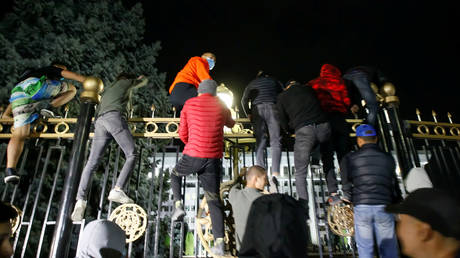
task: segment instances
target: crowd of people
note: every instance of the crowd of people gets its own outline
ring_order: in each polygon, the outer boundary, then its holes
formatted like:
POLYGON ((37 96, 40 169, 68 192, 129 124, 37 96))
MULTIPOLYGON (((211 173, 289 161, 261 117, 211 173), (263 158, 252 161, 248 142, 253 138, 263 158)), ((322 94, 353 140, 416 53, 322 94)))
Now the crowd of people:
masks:
MULTIPOLYGON (((246 170, 246 187, 235 186, 230 190, 229 197, 235 219, 237 248, 241 257, 307 257, 307 244, 308 194, 306 181, 312 153, 320 154, 329 192, 328 205, 338 205, 344 202, 354 205, 355 236, 359 257, 374 257, 374 241, 380 257, 399 257, 398 237, 404 254, 415 257, 455 257, 460 249, 460 209, 456 200, 436 189, 426 188, 414 189, 402 203, 395 171, 397 167, 392 156, 379 148, 377 126, 378 103, 372 82, 380 86, 387 80, 378 69, 360 66, 349 69, 343 76, 338 68, 330 64, 323 64, 319 77, 305 83, 290 79, 285 85, 261 70, 245 89, 241 102, 243 111, 252 122, 256 141, 256 164, 246 170), (295 133, 294 153, 295 183, 298 200, 278 193, 282 144, 281 137, 295 133), (345 120, 347 116, 359 111, 362 98, 365 102, 366 116, 364 123, 356 128, 356 151, 351 151, 350 129, 345 120), (334 152, 337 157, 342 185, 342 194, 340 194, 334 164, 334 152), (271 152, 271 164, 266 164, 265 151, 269 143, 271 152), (268 186, 271 195, 265 195, 261 192, 268 186)), ((209 208, 215 240, 211 252, 219 256, 225 255, 223 206, 219 196, 224 142, 223 126, 231 128, 235 124, 230 111, 216 95, 217 84, 209 75, 216 62, 216 55, 208 52, 199 57, 192 57, 178 74, 169 89, 171 103, 180 119, 179 136, 184 145, 183 155, 171 173, 171 184, 174 202, 172 221, 182 220, 185 215, 181 190, 182 177, 196 173, 203 188, 209 208)), ((71 219, 75 221, 83 220, 86 207, 88 185, 92 174, 96 170, 107 145, 113 137, 124 153, 126 159, 115 186, 109 193, 108 200, 120 203, 133 203, 123 190, 133 170, 137 155, 133 138, 127 124, 127 115, 131 106, 131 90, 147 85, 146 77, 122 73, 110 86, 105 88, 95 114, 95 131, 89 157, 83 171, 71 219)), ((76 88, 61 78, 83 82, 86 77, 70 71, 59 62, 47 67, 26 71, 13 89, 8 107, 2 117, 14 117, 14 130, 8 146, 5 182, 16 184, 20 179, 15 169, 32 124, 40 115, 49 116, 53 113, 46 108, 60 106, 73 99, 76 88)), ((11 247, 6 243, 11 229, 2 225, 2 252, 11 255, 11 247)), ((87 230, 103 227, 110 232, 119 230, 109 223, 100 222, 87 230)), ((9 213, 2 213, 1 224, 6 223, 16 213, 8 208, 9 213)))

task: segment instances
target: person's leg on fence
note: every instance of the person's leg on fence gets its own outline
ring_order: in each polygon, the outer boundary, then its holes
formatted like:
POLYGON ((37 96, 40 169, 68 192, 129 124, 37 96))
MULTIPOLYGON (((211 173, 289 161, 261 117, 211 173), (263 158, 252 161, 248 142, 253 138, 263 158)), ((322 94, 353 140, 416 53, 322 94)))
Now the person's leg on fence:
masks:
POLYGON ((255 105, 252 110, 252 119, 254 131, 254 134, 256 138, 256 165, 263 166, 261 167, 267 168, 268 164, 265 164, 264 152, 266 148, 267 144, 267 135, 266 137, 267 129, 265 120, 263 117, 263 105, 255 105))
POLYGON ((182 192, 182 177, 195 173, 201 170, 205 163, 206 159, 197 158, 189 156, 184 154, 172 171, 171 176, 171 187, 173 194, 174 207, 174 211, 171 217, 172 221, 181 220, 185 215, 185 211, 183 210, 182 197, 181 190, 182 192))
POLYGON ((215 240, 215 244, 211 251, 217 255, 224 255, 224 238, 225 234, 224 230, 224 226, 223 207, 219 192, 220 190, 221 164, 221 159, 207 159, 206 165, 203 170, 199 174, 199 179, 204 190, 204 192, 207 202, 209 208, 212 226, 212 232, 214 236, 215 240))
POLYGON ((111 136, 107 131, 105 127, 96 120, 95 125, 94 136, 92 142, 89 156, 85 166, 82 173, 77 194, 77 200, 87 200, 87 190, 92 174, 97 168, 106 148, 107 144, 111 141, 111 136))
POLYGON ((107 145, 111 140, 111 136, 107 131, 105 127, 96 120, 95 125, 95 131, 94 136, 92 141, 90 153, 86 164, 82 172, 78 189, 77 194, 77 201, 74 208, 70 218, 74 221, 82 221, 84 214, 86 208, 88 187, 92 174, 96 169, 104 153, 105 149, 107 145))
POLYGON ((297 191, 298 199, 305 203, 308 203, 307 183, 306 181, 308 170, 307 172, 311 152, 316 142, 316 138, 314 130, 314 126, 308 125, 310 126, 305 126, 298 129, 295 131, 296 137, 294 147, 294 154, 295 176, 295 182, 297 191))

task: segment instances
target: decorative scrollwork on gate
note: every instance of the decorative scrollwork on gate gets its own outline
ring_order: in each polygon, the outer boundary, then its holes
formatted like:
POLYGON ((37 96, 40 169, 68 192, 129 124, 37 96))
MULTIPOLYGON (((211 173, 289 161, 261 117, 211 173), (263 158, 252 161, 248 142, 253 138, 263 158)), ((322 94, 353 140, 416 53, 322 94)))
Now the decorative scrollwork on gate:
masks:
POLYGON ((143 208, 136 204, 124 204, 117 207, 110 215, 109 220, 113 221, 125 231, 126 235, 126 242, 128 243, 133 242, 139 238, 143 235, 146 229, 147 225, 147 214, 143 208))
POLYGON ((327 216, 328 223, 331 230, 337 235, 346 237, 353 236, 354 232, 353 206, 350 204, 341 203, 341 204, 330 206, 328 207, 327 216))

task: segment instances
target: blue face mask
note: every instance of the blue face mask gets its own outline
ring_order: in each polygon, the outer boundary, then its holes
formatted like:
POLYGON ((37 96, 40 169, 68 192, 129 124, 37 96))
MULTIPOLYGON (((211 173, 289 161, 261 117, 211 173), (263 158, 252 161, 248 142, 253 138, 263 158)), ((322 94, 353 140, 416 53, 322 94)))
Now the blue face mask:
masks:
POLYGON ((212 70, 213 69, 215 65, 215 61, 211 58, 206 57, 206 59, 209 65, 209 70, 212 70))

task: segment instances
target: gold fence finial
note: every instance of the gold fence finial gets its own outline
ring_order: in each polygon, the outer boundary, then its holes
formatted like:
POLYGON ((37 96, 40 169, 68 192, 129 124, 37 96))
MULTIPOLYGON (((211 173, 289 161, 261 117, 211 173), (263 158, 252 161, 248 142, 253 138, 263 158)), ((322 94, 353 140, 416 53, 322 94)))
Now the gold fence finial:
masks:
POLYGON ((151 110, 153 113, 156 109, 155 105, 153 103, 151 106, 151 110))
POLYGON ((435 110, 432 110, 432 116, 435 117, 437 116, 437 112, 436 114, 435 110))
POLYGON ((82 100, 88 100, 95 103, 99 103, 100 99, 99 93, 103 90, 104 86, 102 80, 99 78, 91 76, 88 76, 83 82, 83 91, 80 96, 81 101, 82 100))
POLYGON ((419 109, 420 108, 416 108, 416 115, 421 115, 421 113, 419 109))
POLYGON ((447 114, 448 118, 452 118, 452 116, 450 112, 447 112, 447 114))
POLYGON ((394 94, 396 94, 396 90, 394 85, 390 82, 387 82, 382 86, 381 91, 383 96, 385 96, 385 103, 399 103, 399 98, 394 94))

